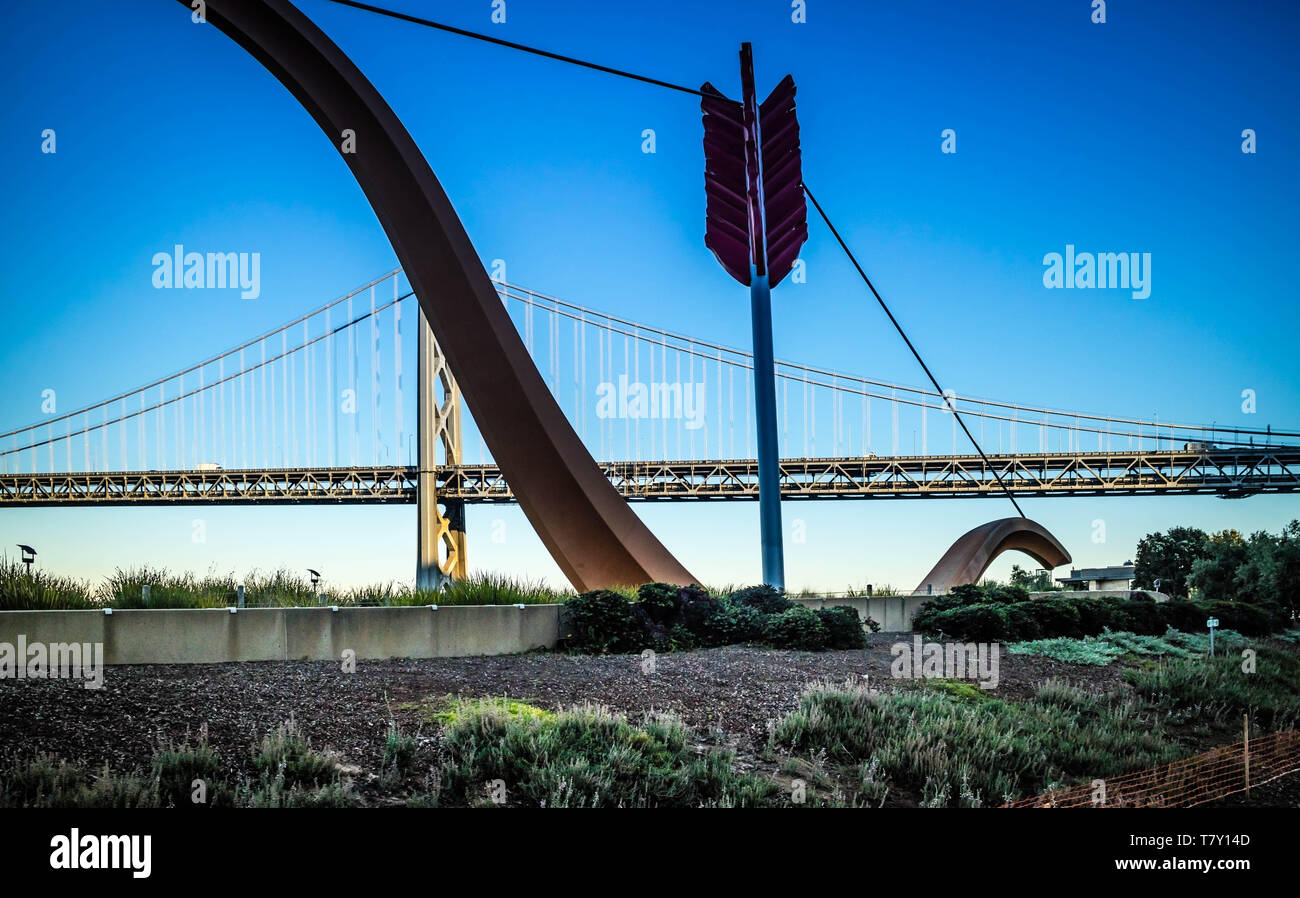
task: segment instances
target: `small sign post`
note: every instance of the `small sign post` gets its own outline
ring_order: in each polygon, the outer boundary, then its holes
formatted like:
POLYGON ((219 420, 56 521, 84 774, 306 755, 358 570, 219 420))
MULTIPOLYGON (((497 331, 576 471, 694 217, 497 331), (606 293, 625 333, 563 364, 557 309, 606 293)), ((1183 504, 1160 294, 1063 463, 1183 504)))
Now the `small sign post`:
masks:
POLYGON ((1215 630, 1219 625, 1219 620, 1211 616, 1207 621, 1206 625, 1209 630, 1210 636, 1210 655, 1214 656, 1214 642, 1215 630))

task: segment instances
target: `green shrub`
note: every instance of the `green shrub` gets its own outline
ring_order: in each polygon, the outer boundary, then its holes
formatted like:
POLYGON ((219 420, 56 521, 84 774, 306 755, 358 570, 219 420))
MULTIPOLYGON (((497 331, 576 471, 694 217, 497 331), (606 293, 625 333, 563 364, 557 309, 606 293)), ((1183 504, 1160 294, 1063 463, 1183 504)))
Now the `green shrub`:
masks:
POLYGON ((918 632, 937 634, 941 629, 939 622, 944 618, 940 617, 956 607, 960 607, 960 603, 948 601, 951 597, 945 596, 926 601, 915 613, 912 620, 912 628, 918 632))
MULTIPOLYGON (((1165 635, 1165 639, 1193 653, 1209 654, 1210 638, 1208 630, 1189 633, 1170 629, 1165 635)), ((1251 641, 1236 631, 1226 628, 1217 628, 1215 636, 1215 653, 1232 651, 1236 652, 1251 645, 1251 641)))
POLYGON ((88 776, 77 766, 48 754, 40 754, 27 760, 13 758, 6 770, 0 770, 0 808, 126 808, 159 807, 158 796, 153 783, 132 775, 114 775, 106 766, 98 775, 88 776))
POLYGON ((0 557, 0 610, 50 610, 83 609, 96 607, 87 585, 81 581, 49 574, 39 569, 30 572, 20 561, 0 557))
POLYGON ((1287 613, 1279 606, 1229 602, 1196 602, 1180 598, 1160 604, 1143 591, 1113 598, 1072 596, 1066 593, 1049 598, 1007 603, 985 601, 989 595, 1015 596, 1014 587, 985 588, 969 585, 955 588, 953 594, 929 601, 915 614, 912 627, 921 632, 982 641, 1022 642, 1040 639, 1075 638, 1098 635, 1108 630, 1158 638, 1171 628, 1189 633, 1204 630, 1207 617, 1218 616, 1221 627, 1249 635, 1262 635, 1281 630, 1290 624, 1287 613))
POLYGON ((874 776, 878 791, 886 785, 918 794, 937 805, 953 800, 968 806, 996 806, 1011 798, 1036 794, 1057 783, 1116 775, 1171 760, 1185 753, 1164 732, 1157 717, 1144 714, 1132 700, 1104 702, 1079 689, 1050 681, 1028 702, 1014 702, 991 697, 975 698, 976 692, 965 688, 950 696, 942 687, 882 694, 863 684, 809 686, 795 710, 780 720, 772 731, 773 744, 809 754, 822 753, 840 763, 859 765, 870 761, 880 765, 874 776))
POLYGON ((514 716, 496 713, 489 704, 459 718, 443 733, 445 797, 472 805, 488 804, 487 784, 499 779, 506 783, 505 803, 512 806, 545 807, 677 807, 774 805, 788 803, 786 795, 768 778, 735 772, 731 754, 719 751, 696 754, 689 731, 675 717, 648 714, 640 725, 630 724, 625 717, 596 706, 576 708, 543 717, 514 716))
POLYGON ((319 788, 308 788, 298 785, 288 786, 277 780, 255 790, 245 790, 241 797, 241 804, 253 808, 352 808, 361 806, 361 799, 354 791, 350 782, 332 782, 319 788))
POLYGON ((652 621, 662 624, 670 624, 678 614, 678 587, 664 583, 649 583, 639 587, 637 593, 639 603, 652 621))
POLYGON ((402 734, 394 721, 390 721, 385 740, 382 765, 385 770, 391 770, 398 775, 404 775, 409 772, 414 761, 418 745, 417 740, 413 737, 402 734))
POLYGON ((1068 591, 1057 597, 1053 597, 1053 601, 1068 603, 1075 609, 1079 617, 1079 635, 1098 635, 1106 629, 1120 629, 1117 620, 1117 610, 1113 602, 1070 595, 1068 591))
POLYGON ((234 576, 211 573, 201 579, 190 573, 174 574, 164 569, 145 565, 136 568, 118 569, 100 586, 99 597, 103 603, 119 609, 149 608, 215 608, 235 604, 237 594, 234 576), (147 607, 143 599, 143 588, 147 584, 150 588, 150 597, 147 607))
POLYGON ((991 697, 988 692, 975 683, 969 681, 943 678, 921 680, 923 688, 938 690, 953 698, 969 701, 982 701, 991 697))
MULTIPOLYGON (((1187 634, 1169 628, 1162 636, 1143 635, 1120 631, 1105 631, 1100 635, 1077 639, 1064 637, 1014 643, 1007 647, 1010 654, 1032 654, 1072 663, 1105 666, 1124 656, 1167 657, 1185 657, 1208 651, 1208 639, 1196 634, 1187 634)), ((1241 636, 1231 631, 1224 631, 1222 644, 1225 648, 1230 644, 1236 646, 1245 642, 1241 636)))
POLYGON ((829 634, 826 627, 816 613, 805 607, 796 605, 783 612, 768 617, 763 636, 764 642, 772 647, 808 651, 817 651, 825 648, 828 644, 829 634))
POLYGON ((292 718, 263 738, 253 757, 253 766, 265 787, 275 783, 280 790, 291 790, 296 787, 315 788, 334 782, 339 773, 339 764, 334 754, 315 751, 292 718))
POLYGON ((1205 629, 1205 623, 1207 618, 1206 609, 1202 606, 1185 598, 1174 598, 1160 606, 1162 615, 1169 626, 1177 630, 1185 632, 1193 632, 1205 629))
POLYGON ((702 645, 716 646, 755 642, 762 640, 768 616, 749 605, 736 605, 728 601, 717 604, 712 613, 702 623, 697 631, 702 645))
POLYGON ((689 585, 677 591, 676 600, 680 624, 696 636, 702 644, 725 644, 709 642, 709 621, 722 609, 722 602, 703 588, 696 585, 689 585))
POLYGON ((1242 715, 1249 714, 1252 726, 1278 730, 1296 727, 1300 722, 1300 656, 1258 644, 1255 672, 1243 672, 1241 654, 1218 655, 1212 658, 1203 656, 1172 660, 1150 668, 1129 668, 1123 675, 1141 698, 1165 710, 1174 722, 1211 723, 1222 730, 1240 732, 1242 715))
POLYGON ((542 582, 487 572, 471 574, 468 578, 446 582, 439 591, 413 604, 468 605, 556 604, 564 602, 569 594, 553 589, 542 582))
POLYGON ((586 653, 631 653, 647 648, 668 651, 760 641, 773 647, 818 650, 831 646, 849 648, 864 646, 863 626, 853 609, 843 606, 816 613, 791 601, 770 586, 757 586, 737 591, 722 601, 697 586, 677 587, 657 582, 640 587, 631 603, 622 593, 611 590, 592 591, 568 600, 564 612, 565 648, 586 653))
POLYGON ((155 751, 152 762, 152 772, 157 784, 159 802, 164 807, 191 808, 214 807, 228 805, 230 799, 219 757, 207 743, 206 734, 200 734, 197 746, 190 747, 187 740, 179 745, 170 744, 155 751), (201 779, 204 785, 204 802, 194 802, 194 782, 201 779))
POLYGON ((1161 609, 1150 596, 1144 593, 1135 593, 1130 597, 1116 602, 1115 623, 1117 628, 1130 632, 1148 635, 1158 635, 1164 632, 1167 627, 1166 619, 1161 609))
POLYGON ((670 651, 690 651, 701 645, 699 638, 683 624, 674 624, 669 634, 670 651))
POLYGON ((1062 662, 1098 666, 1106 666, 1124 654, 1124 649, 1101 637, 1090 636, 1079 639, 1066 637, 1061 637, 1012 643, 1007 648, 1008 653, 1014 655, 1038 655, 1062 662))
POLYGON ((1248 636, 1259 636, 1283 630, 1290 624, 1289 617, 1279 606, 1255 605, 1242 602, 1214 601, 1205 604, 1200 625, 1194 629, 1205 630, 1205 619, 1211 616, 1217 618, 1221 627, 1231 629, 1248 636))
MULTIPOLYGON (((957 607, 931 616, 924 628, 929 632, 942 632, 945 636, 985 642, 1004 640, 1009 629, 1007 617, 1006 606, 989 604, 971 604, 957 607)), ((919 626, 915 621, 913 626, 919 626)))
POLYGON ((639 652, 648 645, 649 639, 644 626, 638 619, 627 599, 613 590, 595 590, 572 598, 565 604, 564 613, 566 624, 565 648, 586 653, 626 653, 639 652))
POLYGON ((1030 601, 1029 591, 1022 587, 1016 586, 997 585, 987 589, 988 601, 993 603, 1006 604, 1016 604, 1030 601))
MULTIPOLYGON (((995 597, 995 590, 1001 590, 1001 587, 987 587, 977 584, 962 584, 952 588, 949 593, 928 599, 913 617, 913 626, 917 631, 936 633, 940 631, 949 632, 952 618, 942 617, 945 613, 957 609, 994 604, 1006 604, 995 597), (947 622, 949 627, 941 626, 942 622, 947 622)), ((982 615, 976 614, 975 619, 983 619, 982 615)), ((958 615, 956 619, 961 620, 966 616, 958 615)), ((998 596, 1004 595, 999 591, 998 596)))
POLYGON ((849 606, 834 606, 836 607, 819 609, 815 612, 827 631, 827 647, 834 649, 852 649, 863 648, 866 644, 864 626, 856 610, 849 606))
MULTIPOLYGON (((1052 598, 1023 602, 1023 608, 1036 625, 1038 633, 1049 634, 1053 636, 1076 637, 1084 635, 1081 624, 1081 616, 1077 604, 1052 598)), ((1019 638, 1035 638, 1026 625, 1014 634, 1019 638)))
POLYGON ((1035 639, 1045 632, 1051 632, 1039 621, 1051 617, 1050 609, 1039 611, 1033 601, 1014 604, 989 606, 999 612, 1007 620, 1003 638, 1010 638, 1012 634, 1019 639, 1035 639))
POLYGON ((744 642, 757 642, 763 639, 770 616, 751 606, 743 605, 733 605, 730 610, 731 616, 737 635, 737 641, 744 642))
POLYGON ((0 773, 0 807, 11 808, 36 807, 70 807, 75 805, 78 794, 85 786, 85 778, 80 768, 47 754, 40 754, 30 759, 12 758, 7 769, 0 773))
POLYGON ((778 614, 790 609, 794 604, 774 587, 767 584, 749 587, 732 593, 729 598, 733 604, 750 606, 765 614, 778 614))
POLYGON ((946 597, 953 602, 951 607, 966 605, 987 603, 992 601, 988 590, 978 584, 962 584, 952 588, 946 597))
POLYGON ((72 806, 80 808, 100 808, 113 809, 136 808, 159 808, 157 793, 152 782, 137 776, 112 774, 106 765, 100 774, 96 776, 78 794, 72 806))
MULTIPOLYGON (((318 585, 313 587, 309 579, 299 573, 282 568, 268 574, 253 570, 244 579, 246 603, 253 606, 270 607, 299 607, 319 604, 319 594, 326 591, 318 585)), ((228 601, 235 602, 233 581, 229 587, 228 601)), ((331 595, 327 600, 329 604, 342 604, 339 597, 331 595)))

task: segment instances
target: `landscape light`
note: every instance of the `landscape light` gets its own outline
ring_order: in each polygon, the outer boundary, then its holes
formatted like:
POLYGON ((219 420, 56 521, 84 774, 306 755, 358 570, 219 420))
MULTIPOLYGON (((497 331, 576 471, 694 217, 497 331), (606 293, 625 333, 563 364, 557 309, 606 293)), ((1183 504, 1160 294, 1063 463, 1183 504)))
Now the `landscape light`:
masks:
POLYGON ((34 561, 37 554, 36 550, 31 546, 23 544, 17 544, 22 553, 22 562, 26 565, 28 573, 30 573, 30 568, 34 561))
POLYGON ((318 571, 309 568, 308 571, 311 577, 311 584, 314 591, 318 584, 322 576, 318 571))

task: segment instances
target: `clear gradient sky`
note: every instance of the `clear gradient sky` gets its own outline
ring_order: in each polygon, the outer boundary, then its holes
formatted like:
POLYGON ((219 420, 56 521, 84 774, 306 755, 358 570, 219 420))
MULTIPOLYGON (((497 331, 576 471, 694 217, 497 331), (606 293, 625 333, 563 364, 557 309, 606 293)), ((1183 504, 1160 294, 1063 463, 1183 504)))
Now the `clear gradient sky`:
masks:
MULTIPOLYGON (((1286 429, 1299 425, 1297 267, 1299 14, 1289 3, 1112 2, 1104 25, 1091 23, 1089 2, 867 4, 809 0, 806 24, 792 24, 790 2, 634 3, 507 1, 507 23, 491 24, 491 2, 389 1, 400 10, 691 86, 708 80, 737 96, 737 45, 753 41, 760 93, 789 71, 798 83, 805 175, 944 385, 960 393, 1115 415, 1286 429), (1123 290, 1046 290, 1042 257, 1070 243, 1085 251, 1151 253, 1152 295, 1139 301, 1123 290), (942 130, 956 131, 957 154, 940 153, 942 130), (1258 153, 1241 152, 1245 128, 1257 132, 1258 153), (1257 413, 1242 413, 1245 389, 1255 390, 1257 413)), ((397 265, 393 251, 340 156, 281 85, 246 53, 173 0, 62 4, 14 1, 0 7, 4 239, 0 251, 6 296, 0 399, 2 429, 39 420, 42 389, 54 389, 64 410, 131 388, 274 327, 397 265), (174 245, 261 253, 262 297, 243 301, 235 291, 154 291, 150 258, 174 245), (57 154, 41 153, 41 132, 56 129, 57 154)), ((314 0, 298 5, 347 51, 385 96, 425 152, 484 259, 506 259, 510 281, 612 313, 734 346, 749 346, 748 298, 704 249, 700 110, 696 99, 314 0), (657 153, 641 152, 645 128, 656 130, 657 153)), ((147 563, 198 571, 318 567, 338 585, 414 577, 414 508, 280 508, 36 509, 0 513, 0 545, 35 544, 43 567, 96 580, 120 565, 147 563), (207 521, 207 543, 191 542, 193 519, 207 521)), ((836 589, 869 582, 911 588, 952 540, 974 525, 1012 512, 1005 500, 786 503, 786 527, 803 520, 808 539, 786 548, 789 585, 836 589)), ((924 378, 822 225, 811 222, 806 282, 774 293, 777 356, 916 385, 924 378)), ((1082 567, 1127 561, 1142 534, 1177 524, 1273 531, 1300 513, 1296 496, 1235 501, 1206 498, 1026 499, 1026 512, 1058 535, 1082 567), (1094 521, 1106 521, 1106 543, 1093 543, 1094 521)), ((637 506, 653 530, 707 583, 758 580, 756 503, 637 506)), ((470 507, 470 567, 562 581, 516 507, 470 507), (505 541, 487 538, 499 519, 505 541)), ((1005 556, 991 572, 1003 578, 1017 557, 1005 556)))

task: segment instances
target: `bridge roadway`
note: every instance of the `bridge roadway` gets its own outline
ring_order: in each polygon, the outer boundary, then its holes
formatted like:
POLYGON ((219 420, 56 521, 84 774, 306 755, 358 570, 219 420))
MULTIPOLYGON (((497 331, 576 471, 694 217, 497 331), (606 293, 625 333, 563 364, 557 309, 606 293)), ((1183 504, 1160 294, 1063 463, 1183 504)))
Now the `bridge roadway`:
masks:
MULTIPOLYGON (((785 499, 846 498, 992 498, 1002 494, 993 473, 995 468, 1017 496, 1216 495, 1227 498, 1300 491, 1300 447, 1254 447, 1201 452, 1149 451, 991 455, 987 464, 977 455, 783 459, 781 483, 785 499)), ((357 504, 414 503, 417 469, 408 465, 274 469, 28 474, 0 474, 0 507, 245 504, 357 504)), ((629 501, 757 499, 757 464, 753 460, 604 462, 600 467, 629 501)), ((515 501, 512 492, 495 465, 462 465, 438 469, 436 479, 439 502, 496 503, 515 501)))

